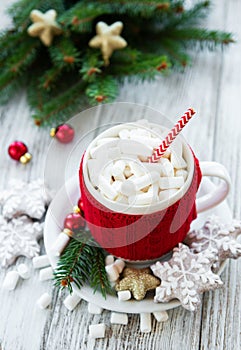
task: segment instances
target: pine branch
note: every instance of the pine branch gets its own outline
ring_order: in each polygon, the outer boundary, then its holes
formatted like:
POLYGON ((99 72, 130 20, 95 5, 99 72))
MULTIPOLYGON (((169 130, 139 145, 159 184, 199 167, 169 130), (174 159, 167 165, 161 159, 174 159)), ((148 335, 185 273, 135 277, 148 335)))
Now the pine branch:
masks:
POLYGON ((83 284, 88 282, 93 289, 94 294, 98 289, 106 299, 106 293, 111 293, 111 288, 105 269, 105 256, 102 249, 96 246, 96 244, 91 236, 89 232, 80 232, 77 238, 72 239, 61 256, 58 262, 57 267, 54 272, 55 285, 61 289, 67 287, 71 294, 73 290, 72 285, 73 281, 80 289, 83 285, 83 284))
POLYGON ((116 97, 118 93, 118 83, 115 78, 109 75, 110 76, 97 76, 94 82, 90 83, 87 88, 86 90, 86 94, 88 97, 91 104, 96 104, 96 102, 109 102, 113 101, 116 97))
POLYGON ((56 39, 56 44, 53 46, 49 48, 50 56, 54 65, 58 66, 60 69, 64 69, 69 70, 79 66, 80 60, 80 53, 76 47, 74 45, 69 39, 70 38, 61 38, 57 41, 56 39))

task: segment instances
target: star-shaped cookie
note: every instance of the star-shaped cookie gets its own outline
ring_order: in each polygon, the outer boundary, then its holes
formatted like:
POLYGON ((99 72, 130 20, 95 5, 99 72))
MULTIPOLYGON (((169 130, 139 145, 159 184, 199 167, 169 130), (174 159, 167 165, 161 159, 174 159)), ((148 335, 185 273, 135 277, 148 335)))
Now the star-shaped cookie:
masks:
POLYGON ((241 256, 241 244, 237 242, 236 238, 241 234, 241 222, 236 220, 228 224, 223 224, 220 219, 216 216, 210 216, 207 220, 202 228, 198 230, 191 231, 186 237, 185 242, 195 254, 200 252, 207 253, 212 252, 217 256, 217 261, 213 265, 214 271, 218 270, 221 262, 228 258, 236 259, 241 256))
POLYGON ((104 22, 98 22, 96 26, 96 31, 97 35, 89 41, 89 46, 93 48, 100 48, 103 56, 104 62, 106 66, 109 65, 109 60, 114 50, 119 49, 125 48, 127 45, 127 43, 120 35, 123 28, 123 23, 119 21, 118 21, 109 26, 104 22))
POLYGON ((32 10, 30 14, 30 17, 33 23, 28 29, 28 34, 33 37, 39 37, 42 42, 45 46, 50 46, 52 43, 53 39, 55 35, 59 35, 62 33, 62 29, 56 21, 57 13, 55 10, 51 9, 44 13, 38 10, 32 10))
POLYGON ((39 255, 40 248, 37 241, 42 235, 43 225, 37 222, 33 223, 30 219, 25 216, 23 216, 16 218, 9 222, 2 216, 0 216, 0 265, 3 267, 7 267, 15 261, 17 257, 22 255, 28 258, 32 258, 39 255))
POLYGON ((156 293, 154 299, 155 302, 167 302, 175 298, 179 300, 183 307, 191 311, 195 311, 201 303, 200 294, 204 292, 218 288, 223 284, 219 276, 212 272, 211 268, 213 261, 207 258, 203 253, 195 254, 190 251, 189 247, 183 244, 179 244, 179 246, 173 249, 173 257, 167 262, 158 262, 150 267, 155 275, 161 279, 161 285, 156 288, 156 293))
POLYGON ((133 296, 136 300, 140 300, 144 299, 145 296, 147 291, 155 289, 160 283, 159 279, 151 275, 151 272, 149 268, 141 269, 125 268, 123 272, 123 279, 119 282, 117 283, 115 287, 116 291, 120 291, 127 290, 131 291, 133 296))
POLYGON ((8 188, 0 193, 0 204, 2 207, 2 214, 5 218, 10 219, 17 217, 21 215, 27 215, 34 219, 41 219, 46 211, 46 207, 49 203, 51 198, 44 185, 41 180, 35 180, 31 182, 27 183, 23 181, 15 179, 11 179, 8 184, 8 188))

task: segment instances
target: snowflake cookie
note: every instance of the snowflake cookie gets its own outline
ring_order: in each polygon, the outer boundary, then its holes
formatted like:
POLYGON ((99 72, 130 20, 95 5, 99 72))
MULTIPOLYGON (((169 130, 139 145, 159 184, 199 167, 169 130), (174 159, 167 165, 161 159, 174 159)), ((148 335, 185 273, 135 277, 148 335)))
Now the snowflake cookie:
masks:
POLYGON ((7 267, 15 261, 17 257, 22 255, 28 258, 32 258, 39 255, 40 248, 37 241, 42 235, 43 225, 37 222, 33 223, 27 216, 23 216, 16 218, 9 222, 2 216, 0 216, 0 265, 3 267, 7 267))
POLYGON ((2 214, 5 218, 10 219, 22 215, 26 215, 34 219, 41 219, 45 212, 46 208, 50 201, 50 197, 47 193, 41 180, 36 180, 29 183, 24 182, 20 180, 15 179, 9 181, 8 188, 0 193, 0 204, 2 207, 2 214))
POLYGON ((207 220, 202 228, 198 230, 191 231, 187 236, 185 240, 185 244, 187 244, 194 253, 198 253, 202 252, 206 254, 213 253, 217 256, 217 261, 213 265, 214 271, 217 271, 220 265, 220 263, 228 258, 236 259, 241 256, 241 244, 237 242, 236 238, 241 234, 241 221, 234 220, 229 224, 223 224, 217 216, 210 216, 207 220))
POLYGON ((208 259, 203 253, 195 254, 191 252, 188 246, 180 243, 179 246, 174 248, 172 258, 166 262, 158 262, 151 266, 154 275, 161 279, 161 285, 156 288, 156 293, 154 299, 155 302, 167 302, 175 298, 179 300, 184 308, 191 311, 196 311, 201 302, 200 293, 218 288, 223 284, 219 276, 212 272, 211 268, 213 261, 212 259, 208 259))

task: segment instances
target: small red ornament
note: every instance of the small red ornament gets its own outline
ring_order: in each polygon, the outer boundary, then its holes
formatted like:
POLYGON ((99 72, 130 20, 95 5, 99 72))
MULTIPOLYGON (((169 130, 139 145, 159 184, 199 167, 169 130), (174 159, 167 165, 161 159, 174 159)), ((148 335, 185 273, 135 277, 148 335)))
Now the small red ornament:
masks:
POLYGON ((83 229, 85 226, 85 221, 83 217, 80 213, 72 213, 66 216, 64 223, 64 227, 65 229, 69 229, 71 231, 75 231, 81 229, 83 229))
POLYGON ((28 149, 26 145, 23 142, 19 141, 14 141, 8 148, 8 153, 12 159, 19 161, 23 164, 24 164, 28 163, 31 159, 32 157, 30 153, 28 153, 28 149))
POLYGON ((84 207, 82 199, 80 198, 78 202, 78 207, 80 210, 83 216, 84 211, 84 207))
POLYGON ((70 142, 73 140, 74 136, 75 133, 73 128, 68 124, 62 124, 54 128, 52 128, 50 132, 50 136, 55 137, 56 137, 58 141, 65 144, 70 142))

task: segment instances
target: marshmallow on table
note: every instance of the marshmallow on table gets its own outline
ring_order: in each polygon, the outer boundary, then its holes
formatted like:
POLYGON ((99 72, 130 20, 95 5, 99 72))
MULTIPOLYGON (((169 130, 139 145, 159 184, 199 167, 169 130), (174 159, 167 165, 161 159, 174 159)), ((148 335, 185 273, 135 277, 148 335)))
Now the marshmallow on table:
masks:
POLYGON ((159 192, 159 199, 160 201, 168 199, 178 192, 178 189, 171 189, 167 190, 164 190, 159 192))
POLYGON ((123 270, 125 266, 125 262, 121 259, 117 259, 116 261, 115 259, 114 265, 117 269, 119 274, 122 273, 123 270))
POLYGON ((92 303, 88 303, 88 312, 91 314, 101 314, 103 310, 103 308, 99 307, 99 306, 92 303))
POLYGON ((112 255, 107 255, 105 258, 105 263, 106 267, 108 265, 110 265, 114 263, 114 256, 112 255))
POLYGON ((119 277, 118 267, 113 264, 105 266, 105 269, 110 282, 116 282, 119 277))
POLYGON ((151 331, 151 314, 149 313, 140 313, 140 331, 146 333, 152 332, 151 331))
POLYGON ((159 181, 159 185, 160 189, 164 189, 162 190, 169 189, 177 189, 181 188, 184 184, 184 180, 183 177, 160 177, 159 181))
POLYGON ((81 299, 74 291, 72 294, 68 295, 65 299, 63 303, 66 308, 70 311, 73 311, 77 305, 78 305, 81 300, 81 299))
POLYGON ((41 255, 43 256, 38 256, 33 258, 32 260, 33 266, 35 269, 45 267, 50 265, 50 263, 49 259, 47 255, 41 255))
POLYGON ((49 280, 53 278, 53 271, 52 267, 46 267, 48 268, 41 269, 39 272, 39 279, 40 281, 44 281, 49 280))
POLYGON ((64 232, 62 232, 58 234, 58 236, 53 245, 51 248, 51 252, 55 255, 53 256, 59 257, 64 250, 67 245, 68 244, 70 239, 69 235, 64 232))
POLYGON ((48 293, 44 293, 44 295, 43 293, 39 299, 38 299, 36 303, 39 308, 44 309, 48 307, 50 305, 51 301, 51 297, 48 293))
POLYGON ((19 265, 18 264, 17 269, 18 273, 21 278, 25 279, 29 279, 30 277, 30 270, 28 266, 25 264, 23 263, 19 265))
POLYGON ((118 324, 127 325, 128 323, 128 315, 125 313, 120 313, 112 312, 111 315, 110 322, 113 324, 118 324))
POLYGON ((6 275, 3 282, 3 289, 5 289, 11 291, 15 289, 19 279, 19 273, 16 271, 9 271, 6 275))
POLYGON ((103 323, 99 323, 101 324, 91 325, 89 327, 89 332, 90 338, 95 338, 93 339, 100 338, 104 338, 105 336, 106 325, 103 323))
POLYGON ((155 318, 157 321, 158 322, 163 322, 167 321, 169 317, 168 318, 168 313, 165 311, 155 311, 157 312, 153 312, 153 314, 155 318))
POLYGON ((121 291, 117 292, 119 302, 120 301, 126 301, 131 299, 131 292, 128 290, 123 290, 125 291, 121 291))

